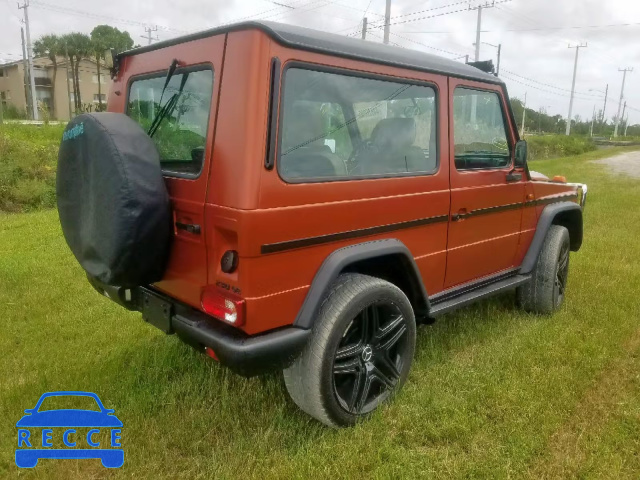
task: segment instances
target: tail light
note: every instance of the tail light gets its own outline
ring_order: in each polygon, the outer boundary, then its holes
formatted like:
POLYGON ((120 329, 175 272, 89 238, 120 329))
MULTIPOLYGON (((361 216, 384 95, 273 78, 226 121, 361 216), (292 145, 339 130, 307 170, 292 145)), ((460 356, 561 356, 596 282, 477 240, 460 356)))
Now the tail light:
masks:
POLYGON ((244 324, 245 318, 245 300, 215 289, 205 289, 201 298, 201 304, 204 311, 208 314, 218 319, 235 326, 240 326, 244 324))

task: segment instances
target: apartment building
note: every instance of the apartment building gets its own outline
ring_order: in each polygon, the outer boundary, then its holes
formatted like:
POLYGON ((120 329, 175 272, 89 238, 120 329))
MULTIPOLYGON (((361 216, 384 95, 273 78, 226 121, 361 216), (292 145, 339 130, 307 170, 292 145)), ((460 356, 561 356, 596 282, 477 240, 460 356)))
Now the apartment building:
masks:
MULTIPOLYGON (((58 120, 70 120, 70 111, 75 112, 74 100, 75 94, 71 71, 69 67, 68 78, 69 87, 67 90, 67 59, 60 57, 57 62, 57 71, 54 84, 54 71, 53 64, 49 58, 44 57, 34 59, 34 75, 36 90, 36 97, 39 105, 45 105, 50 113, 50 118, 58 120)), ((22 60, 10 63, 0 64, 0 98, 6 111, 9 106, 15 107, 19 112, 28 112, 28 105, 27 98, 29 78, 25 74, 22 60)), ((80 62, 78 69, 80 97, 84 111, 94 111, 99 102, 97 66, 95 60, 85 59, 80 62)), ((102 102, 106 103, 111 81, 108 71, 105 67, 101 65, 101 88, 102 102)))

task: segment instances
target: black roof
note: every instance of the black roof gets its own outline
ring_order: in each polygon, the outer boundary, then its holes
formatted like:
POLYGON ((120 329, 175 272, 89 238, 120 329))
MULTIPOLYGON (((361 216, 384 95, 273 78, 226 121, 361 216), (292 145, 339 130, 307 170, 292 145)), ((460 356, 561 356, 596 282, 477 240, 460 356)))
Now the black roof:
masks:
POLYGON ((469 65, 420 51, 382 44, 287 24, 265 21, 250 21, 223 26, 175 38, 124 52, 118 56, 128 56, 155 50, 185 42, 238 30, 260 29, 277 42, 288 47, 311 51, 411 69, 443 74, 451 76, 493 83, 503 83, 500 79, 469 65))

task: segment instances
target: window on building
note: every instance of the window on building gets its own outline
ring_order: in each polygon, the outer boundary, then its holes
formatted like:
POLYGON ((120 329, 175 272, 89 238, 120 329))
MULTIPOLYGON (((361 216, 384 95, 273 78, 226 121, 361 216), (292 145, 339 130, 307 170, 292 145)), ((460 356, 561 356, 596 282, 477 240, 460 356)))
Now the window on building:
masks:
POLYGON ((34 78, 49 78, 48 72, 46 68, 35 66, 34 67, 33 71, 34 73, 34 78))
POLYGON ((166 74, 162 74, 133 81, 130 88, 128 99, 127 114, 142 126, 146 132, 153 124, 158 128, 152 138, 160 154, 161 164, 165 172, 183 174, 198 175, 202 169, 212 97, 214 75, 211 69, 176 71, 162 95, 166 74), (174 106, 165 111, 161 121, 156 125, 161 110, 170 103, 174 106))
POLYGON ((511 156, 505 126, 505 121, 498 93, 462 88, 456 88, 454 92, 454 138, 455 166, 459 170, 506 168, 511 162, 511 156))
MULTIPOLYGON (((105 84, 107 81, 107 76, 102 74, 100 76, 101 84, 105 84)), ((98 75, 96 74, 97 75, 92 75, 92 81, 94 84, 98 84, 98 75)))
POLYGON ((340 178, 415 174, 433 172, 437 169, 436 127, 436 97, 434 88, 427 86, 297 68, 289 68, 285 75, 280 134, 278 168, 283 179, 294 181, 330 180, 340 178))
POLYGON ((101 102, 106 102, 106 94, 94 94, 93 97, 93 102, 95 103, 99 103, 101 99, 103 101, 101 102))

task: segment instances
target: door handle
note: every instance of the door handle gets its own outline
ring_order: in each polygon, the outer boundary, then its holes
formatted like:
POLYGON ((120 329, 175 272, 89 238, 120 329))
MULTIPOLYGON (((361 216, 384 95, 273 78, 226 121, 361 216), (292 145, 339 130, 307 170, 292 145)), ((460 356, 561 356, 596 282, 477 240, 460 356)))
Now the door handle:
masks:
POLYGON ((451 219, 453 221, 459 221, 464 219, 468 214, 467 210, 466 208, 462 208, 456 213, 452 214, 451 219))
POLYGON ((180 222, 175 222, 175 225, 177 229, 185 230, 186 231, 193 234, 200 234, 201 230, 201 229, 200 225, 196 224, 188 224, 180 222))
POLYGON ((522 174, 520 173, 511 172, 506 175, 506 181, 509 183, 517 182, 521 180, 522 178, 522 174))

